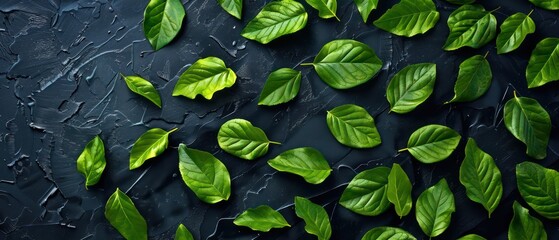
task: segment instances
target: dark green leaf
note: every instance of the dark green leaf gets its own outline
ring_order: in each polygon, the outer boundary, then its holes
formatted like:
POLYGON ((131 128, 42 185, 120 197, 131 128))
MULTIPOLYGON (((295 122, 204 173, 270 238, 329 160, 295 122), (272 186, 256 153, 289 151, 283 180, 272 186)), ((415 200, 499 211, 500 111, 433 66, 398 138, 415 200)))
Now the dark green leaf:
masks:
POLYGON ((447 229, 450 224, 452 212, 455 212, 455 204, 454 197, 445 179, 442 179, 441 181, 426 190, 418 197, 416 205, 416 219, 424 233, 430 237, 435 237, 443 233, 447 229))
POLYGON ((177 229, 175 235, 174 240, 194 240, 194 238, 188 229, 182 224, 180 224, 177 229))
POLYGON ((253 160, 267 153, 269 144, 280 144, 269 140, 263 130, 252 125, 249 121, 242 119, 232 119, 223 124, 220 128, 218 134, 218 144, 224 151, 240 158, 248 160, 253 160))
POLYGON ((496 41, 498 54, 508 53, 518 48, 522 43, 528 34, 534 33, 536 28, 534 21, 528 16, 533 12, 531 11, 528 15, 521 13, 517 13, 510 16, 502 23, 500 27, 501 31, 498 35, 496 41))
POLYGON ((492 81, 492 73, 490 65, 484 56, 476 55, 467 59, 460 64, 458 77, 454 89, 455 96, 448 102, 463 102, 474 101, 486 93, 490 86, 492 81))
POLYGON ((514 97, 507 102, 504 108, 504 121, 507 128, 516 138, 526 144, 527 148, 526 154, 536 159, 544 159, 547 154, 547 147, 551 130, 551 122, 550 117, 546 110, 534 99, 525 97, 517 97, 514 91, 514 97))
POLYGON ((530 2, 539 7, 544 9, 551 10, 559 10, 559 0, 530 0, 530 2))
POLYGON ((111 225, 125 238, 129 240, 148 240, 147 231, 147 225, 145 220, 136 208, 134 204, 128 196, 117 188, 115 192, 111 195, 106 204, 104 215, 111 225))
POLYGON ((530 162, 524 162, 517 165, 516 170, 517 185, 523 199, 539 214, 549 219, 555 220, 559 220, 559 174, 556 170, 545 168, 538 164, 530 162))
POLYGON ((308 183, 315 184, 320 184, 329 176, 332 171, 327 160, 324 157, 318 150, 308 147, 304 147, 302 148, 298 148, 286 151, 274 158, 268 161, 268 164, 273 168, 279 171, 292 173, 303 177, 308 183))
POLYGON ((464 236, 456 240, 486 240, 486 238, 480 236, 475 234, 471 234, 464 236))
POLYGON ((225 11, 236 18, 240 20, 242 15, 243 0, 217 0, 218 2, 225 11))
POLYGON ((530 57, 526 71, 526 76, 529 88, 533 88, 538 87, 550 82, 559 80, 559 38, 546 38, 537 44, 530 57))
POLYGON ((322 206, 315 204, 309 200, 305 198, 296 196, 295 199, 295 211, 297 216, 305 221, 305 229, 307 233, 317 236, 319 240, 326 240, 330 239, 332 232, 328 214, 327 213, 322 206))
POLYGON ((450 33, 443 48, 444 50, 449 51, 458 49, 466 46, 474 48, 480 48, 495 38, 496 32, 497 21, 495 17, 492 13, 487 11, 480 5, 464 5, 457 9, 449 16, 448 23, 450 33))
POLYGON ((312 65, 319 76, 323 81, 333 88, 338 89, 346 89, 354 87, 369 81, 375 74, 379 72, 382 66, 382 61, 376 55, 373 49, 363 43, 354 40, 344 39, 332 41, 324 45, 314 60, 313 64, 301 64, 304 65, 312 65))
POLYGON ((397 215, 401 218, 406 215, 411 211, 412 207, 412 185, 406 173, 398 163, 394 163, 388 177, 387 193, 387 197, 390 202, 394 204, 397 215))
POLYGON ((373 10, 377 8, 378 2, 378 0, 354 0, 354 1, 361 16, 364 22, 366 23, 370 14, 373 10))
POLYGON ((258 105, 264 105, 271 106, 280 104, 285 103, 291 100, 296 97, 299 91, 302 77, 301 73, 302 72, 287 68, 281 68, 271 73, 268 78, 261 93, 258 105))
POLYGON ((77 168, 78 172, 82 173, 86 178, 85 187, 91 186, 95 184, 99 181, 106 166, 105 151, 103 142, 99 136, 96 136, 88 143, 80 155, 77 160, 77 168))
POLYGON ((382 214, 391 206, 387 196, 388 177, 390 173, 390 168, 384 167, 377 167, 372 169, 366 170, 356 175, 351 181, 343 193, 339 201, 340 205, 356 213, 367 216, 376 216, 382 214))
POLYGON ((290 227, 290 225, 280 213, 270 207, 266 205, 262 205, 255 208, 249 209, 245 211, 234 219, 234 224, 238 226, 245 226, 250 228, 255 231, 268 232, 273 228, 277 228, 290 227))
POLYGON ((393 227, 377 227, 370 230, 363 236, 361 240, 416 240, 416 238, 412 235, 406 231, 402 229, 393 227))
POLYGON ((514 200, 513 209, 514 214, 513 218, 510 223, 508 233, 508 240, 547 240, 547 234, 541 221, 536 218, 531 216, 528 209, 524 208, 521 204, 514 200))
POLYGON ((386 95, 391 107, 391 111, 402 114, 407 113, 413 110, 427 99, 432 93, 436 78, 436 64, 428 63, 422 63, 420 64, 416 64, 410 65, 401 70, 393 76, 387 88, 386 95))
POLYGON ((168 132, 158 128, 154 128, 149 130, 142 135, 137 140, 134 144, 130 153, 130 170, 137 168, 143 165, 146 160, 153 158, 159 155, 164 152, 167 148, 168 144, 168 138, 169 134, 177 130, 176 128, 171 130, 168 132))
POLYGON ((183 73, 181 75, 172 93, 173 96, 184 96, 188 98, 193 99, 199 94, 207 99, 211 99, 214 93, 221 90, 233 86, 237 77, 233 70, 227 68, 224 62, 220 59, 216 57, 206 57, 208 58, 199 59, 183 73))
POLYGON ((378 19, 374 21, 374 25, 379 28, 399 36, 411 37, 420 34, 424 34, 435 26, 439 19, 440 15, 436 8, 436 7, 432 0, 402 0, 390 9, 378 19))
POLYGON ((185 145, 181 143, 178 148, 179 158, 179 168, 182 178, 185 183, 196 195, 199 199, 207 203, 213 204, 224 200, 228 200, 231 192, 231 182, 229 173, 225 165, 211 154, 207 152, 189 148, 185 145))
POLYGON ((185 16, 185 10, 180 0, 150 0, 144 12, 144 22, 143 26, 145 34, 152 47, 157 51, 165 46, 174 39, 180 30, 185 16))
POLYGON ((307 3, 314 8, 319 11, 319 17, 326 19, 334 17, 339 21, 340 19, 336 16, 337 6, 337 1, 335 0, 306 0, 307 3))
POLYGON ((423 163, 433 163, 441 161, 447 158, 456 149, 462 136, 452 129, 442 125, 432 124, 420 128, 411 135, 408 141, 407 148, 399 151, 408 150, 416 159, 423 163))
POLYGON ((502 196, 503 188, 500 171, 491 156, 480 149, 473 138, 469 138, 465 150, 465 158, 460 166, 459 179, 466 189, 467 196, 473 201, 482 204, 483 206, 488 212, 489 218, 491 214, 498 206, 502 196))
POLYGON ((277 1, 273 1, 269 3, 259 12, 255 18, 248 23, 246 27, 242 30, 241 35, 248 39, 254 40, 263 44, 266 44, 275 39, 288 34, 294 33, 304 28, 307 22, 308 14, 307 14, 303 5, 296 1, 292 0, 279 0, 277 1))
POLYGON ((131 91, 140 95, 146 98, 152 102, 156 105, 161 108, 161 100, 159 94, 152 84, 149 81, 138 76, 127 76, 121 75, 124 79, 128 87, 131 91))
POLYGON ((374 119, 367 111, 367 110, 359 106, 351 104, 348 104, 339 106, 327 112, 327 125, 333 135, 340 143, 353 148, 371 148, 381 144, 381 137, 375 125, 374 119))

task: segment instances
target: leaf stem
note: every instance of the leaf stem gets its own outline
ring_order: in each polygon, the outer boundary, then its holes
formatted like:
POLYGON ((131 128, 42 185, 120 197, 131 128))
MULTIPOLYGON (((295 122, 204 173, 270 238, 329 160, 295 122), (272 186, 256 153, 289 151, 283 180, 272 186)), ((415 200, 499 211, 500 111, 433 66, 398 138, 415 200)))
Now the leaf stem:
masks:
POLYGON ((301 63, 300 66, 312 66, 315 64, 311 63, 301 63))
POLYGON ((489 52, 488 50, 484 56, 484 59, 486 59, 489 53, 489 52))
POLYGON ((342 21, 338 18, 338 16, 334 14, 334 16, 338 22, 342 21))
POLYGON ((517 95, 516 90, 513 91, 514 98, 518 98, 517 95))
POLYGON ((281 145, 282 145, 282 143, 274 141, 269 141, 270 144, 281 145))
POLYGON ((489 12, 492 13, 500 9, 502 7, 500 6, 495 9, 489 12))
POLYGON ((533 9, 526 15, 529 16, 534 12, 534 9, 533 9))
POLYGON ((168 134, 172 134, 170 133, 174 132, 178 130, 178 128, 175 128, 171 129, 169 132, 168 130, 168 134))
POLYGON ((398 150, 398 153, 400 153, 408 150, 408 148, 405 148, 398 150))

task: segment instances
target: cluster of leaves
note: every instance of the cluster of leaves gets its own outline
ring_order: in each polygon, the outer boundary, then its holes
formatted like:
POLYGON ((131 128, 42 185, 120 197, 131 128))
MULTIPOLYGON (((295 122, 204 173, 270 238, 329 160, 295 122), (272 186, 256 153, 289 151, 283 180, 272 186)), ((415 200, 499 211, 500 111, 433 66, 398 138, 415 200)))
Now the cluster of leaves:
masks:
MULTIPOLYGON (((480 5, 471 5, 475 0, 446 0, 451 3, 463 5, 450 14, 447 22, 450 32, 443 49, 449 51, 464 47, 479 48, 495 39, 499 55, 513 51, 519 47, 527 35, 535 32, 535 24, 528 14, 516 13, 507 18, 500 26, 501 32, 497 34, 497 22, 491 11, 487 11, 480 5)), ((412 184, 405 170, 395 162, 392 167, 377 167, 360 172, 350 182, 339 199, 340 205, 355 213, 367 216, 376 216, 385 212, 393 205, 398 216, 405 217, 413 210, 412 184)), ((338 39, 325 44, 312 62, 300 65, 313 67, 319 78, 334 89, 348 89, 358 86, 372 79, 381 69, 383 63, 369 46, 358 41, 347 39, 338 39)), ((179 168, 184 183, 201 201, 212 204, 228 200, 231 194, 231 178, 226 166, 210 153, 180 144, 178 148, 179 168)), ((482 205, 490 216, 500 203, 503 191, 501 172, 491 156, 479 148, 474 139, 469 138, 465 148, 465 157, 460 167, 459 177, 469 199, 482 205)), ((506 103, 503 114, 505 125, 512 135, 526 145, 526 154, 535 159, 545 159, 551 128, 550 116, 535 99, 517 96, 515 91, 514 97, 506 103)), ((522 162, 515 167, 518 189, 526 203, 541 216, 554 220, 559 219, 559 172, 531 162, 522 162)), ((411 112, 431 96, 437 77, 437 66, 432 63, 418 63, 406 67, 393 75, 386 90, 386 97, 391 111, 400 114, 411 112)), ((297 32, 306 26, 308 15, 303 5, 294 0, 280 0, 269 2, 241 32, 243 37, 265 44, 284 35, 297 32)), ((373 118, 365 108, 347 103, 327 111, 326 123, 331 133, 339 143, 352 148, 372 148, 381 144, 382 140, 373 118)), ((215 93, 235 84, 236 75, 220 58, 208 57, 197 60, 180 76, 171 95, 195 99, 198 94, 210 100, 215 93)), ((401 0, 372 24, 397 36, 410 37, 425 33, 436 26, 440 16, 432 0, 401 0)), ((427 236, 436 238, 450 226, 451 214, 456 211, 453 194, 444 178, 418 195, 415 204, 416 221, 427 236)), ((222 124, 216 136, 221 150, 242 159, 254 160, 266 154, 271 144, 281 144, 269 140, 265 132, 245 119, 232 119, 222 124)), ((434 124, 421 127, 411 134, 406 147, 399 152, 407 151, 421 163, 431 164, 446 160, 459 145, 462 136, 450 127, 434 124)), ((185 12, 180 0, 151 0, 145 10, 144 29, 147 39, 156 51, 173 41, 181 28, 185 12)), ((326 158, 315 148, 302 147, 285 151, 267 162, 276 171, 298 175, 311 184, 322 184, 333 171, 326 158)), ((474 101, 485 94, 492 82, 492 71, 486 55, 470 57, 460 64, 453 98, 446 103, 474 101)), ((126 239, 148 239, 146 222, 129 197, 117 188, 105 205, 105 217, 126 239)), ((546 38, 537 44, 531 55, 526 72, 528 87, 534 88, 559 79, 559 38, 546 38)), ((301 72, 293 69, 281 68, 269 74, 258 101, 259 105, 272 106, 289 102, 298 95, 302 77, 301 72)), ((131 149, 129 162, 130 170, 141 167, 147 160, 157 157, 168 148, 169 135, 178 129, 166 130, 155 128, 149 130, 139 137, 131 149)), ((332 233, 328 215, 324 208, 303 197, 294 197, 295 214, 305 222, 305 230, 321 239, 329 239, 332 233)), ((106 165, 105 150, 101 137, 96 136, 87 145, 77 160, 77 170, 85 176, 86 188, 99 182, 106 165)), ((234 224, 264 232, 290 226, 281 213, 266 205, 245 210, 235 218, 234 224)), ((546 233, 541 222, 529 214, 528 210, 515 201, 513 208, 514 214, 508 233, 510 239, 547 239, 546 233)), ((122 75, 129 89, 162 108, 161 97, 154 86, 143 77, 122 75)), ((376 227, 367 232, 362 239, 416 239, 413 235, 402 229, 391 227, 376 227)), ((317 10, 320 18, 337 18, 337 0, 306 0, 308 4, 317 10)), ((217 0, 223 9, 236 18, 241 19, 242 0, 217 0)), ((377 4, 377 0, 354 0, 365 23, 377 4)), ((559 9, 558 1, 530 0, 537 6, 548 9, 559 9)), ((192 235, 182 223, 177 229, 175 239, 193 239, 192 235)), ((460 239, 485 239, 472 233, 460 239)))

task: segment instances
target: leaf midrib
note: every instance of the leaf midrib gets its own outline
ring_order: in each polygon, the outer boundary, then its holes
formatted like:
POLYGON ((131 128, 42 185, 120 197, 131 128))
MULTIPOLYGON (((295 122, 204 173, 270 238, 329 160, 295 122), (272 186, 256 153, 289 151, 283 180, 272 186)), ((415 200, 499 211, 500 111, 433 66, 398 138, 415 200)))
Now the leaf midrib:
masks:
MULTIPOLYGON (((365 132, 356 127, 355 127, 340 117, 339 117, 330 111, 327 111, 327 113, 328 113, 339 121, 343 123, 345 123, 343 124, 351 127, 351 128, 365 136, 365 137, 371 141, 373 141, 375 140, 371 137, 365 132)), ((348 134, 344 134, 348 136, 350 135, 348 134)), ((365 126, 363 127, 367 127, 369 126, 365 126)))
POLYGON ((554 55, 559 55, 559 53, 557 52, 559 48, 559 44, 557 44, 553 50, 551 52, 543 65, 539 70, 537 75, 534 77, 534 81, 536 79, 540 79, 538 82, 538 84, 542 82, 542 80, 546 80, 541 77, 541 76, 543 72, 543 68, 544 70, 548 65, 550 61, 554 55))
MULTIPOLYGON (((297 19, 297 20, 302 17, 307 13, 303 11, 298 14, 293 16, 289 16, 282 13, 282 15, 290 17, 283 20, 276 22, 271 25, 268 25, 262 28, 259 28, 253 31, 248 31, 244 33, 256 33, 264 31, 266 29, 273 28, 286 22, 293 21, 291 20, 297 19)), ((267 39, 270 36, 266 36, 267 39)), ((272 11, 266 11, 268 12, 272 12, 272 11)), ((277 12, 273 12, 274 13, 279 13, 277 12)))
POLYGON ((170 132, 167 132, 161 136, 155 141, 146 148, 144 150, 140 156, 136 160, 136 162, 141 160, 142 161, 148 160, 146 156, 151 149, 155 148, 156 145, 160 145, 159 144, 162 140, 165 141, 165 139, 169 133, 170 132))

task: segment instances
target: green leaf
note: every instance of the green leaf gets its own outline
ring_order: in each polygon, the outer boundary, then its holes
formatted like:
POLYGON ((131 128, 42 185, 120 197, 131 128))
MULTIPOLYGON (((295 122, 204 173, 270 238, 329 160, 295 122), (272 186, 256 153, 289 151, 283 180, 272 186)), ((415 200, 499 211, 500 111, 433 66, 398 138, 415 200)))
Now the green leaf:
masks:
POLYGON ((556 170, 545 168, 538 164, 530 162, 524 162, 517 165, 516 170, 517 185, 520 193, 524 200, 540 215, 552 220, 559 220, 559 174, 556 170))
POLYGON ((533 10, 527 15, 523 13, 516 13, 510 16, 504 20, 500 27, 501 30, 497 37, 496 43, 497 45, 497 53, 500 54, 507 53, 513 51, 519 47, 522 43, 528 34, 531 34, 535 32, 536 26, 533 20, 529 17, 533 10))
POLYGON ((387 196, 387 191, 388 179, 390 172, 390 168, 384 167, 377 167, 372 169, 366 170, 356 175, 351 181, 343 193, 339 201, 340 205, 356 213, 367 216, 376 216, 382 214, 391 206, 387 196))
POLYGON ((456 240, 486 240, 486 238, 480 236, 475 234, 471 234, 464 236, 456 240))
POLYGON ((402 229, 393 227, 376 227, 366 232, 366 233, 362 238, 361 240, 416 240, 416 239, 413 235, 406 231, 402 229))
POLYGON ((374 119, 367 111, 367 110, 359 106, 351 104, 348 104, 339 106, 327 112, 327 117, 326 119, 328 127, 337 141, 344 145, 355 148, 371 148, 381 144, 381 137, 375 125, 374 119))
POLYGON ((420 34, 424 34, 435 26, 439 19, 440 15, 436 8, 436 7, 432 0, 402 0, 397 4, 395 5, 373 23, 377 27, 396 35, 400 36, 411 37, 420 34))
POLYGON ((427 99, 432 93, 436 78, 436 64, 428 63, 421 63, 407 66, 394 75, 387 88, 386 95, 391 107, 391 111, 402 114, 407 113, 413 110, 427 99))
POLYGON ((145 35, 151 45, 156 51, 162 48, 172 41, 180 31, 185 14, 184 8, 180 0, 150 0, 144 12, 144 22, 143 26, 145 35))
POLYGON ((382 61, 376 55, 373 49, 363 43, 354 40, 344 39, 332 41, 324 45, 314 60, 313 64, 301 64, 304 65, 312 65, 319 76, 323 81, 333 88, 338 89, 348 89, 362 84, 373 78, 375 74, 379 72, 382 66, 382 61))
POLYGON ((378 0, 354 0, 354 4, 355 3, 360 14, 364 22, 366 23, 370 14, 373 10, 377 8, 378 4, 378 0))
POLYGON ((411 211, 412 205, 412 185, 406 173, 398 163, 394 163, 388 177, 387 190, 387 197, 390 202, 394 204, 397 215, 401 218, 407 215, 411 211))
POLYGON ((80 155, 77 160, 77 170, 84 175, 86 179, 85 184, 86 190, 88 186, 95 185, 99 181, 106 166, 104 143, 100 137, 96 136, 88 143, 80 155))
POLYGON ((470 4, 474 3, 477 0, 445 0, 450 3, 459 5, 470 4))
POLYGON ((551 10, 559 10, 559 0, 530 0, 530 2, 539 7, 544 9, 551 10))
POLYGON ((152 102, 160 108, 161 108, 161 100, 159 94, 152 84, 147 80, 138 76, 125 76, 121 74, 121 75, 124 79, 128 87, 131 91, 140 95, 146 98, 152 102))
POLYGON ((118 188, 117 188, 115 192, 111 195, 106 204, 104 214, 109 223, 126 239, 131 240, 148 240, 147 231, 147 225, 145 220, 136 208, 134 204, 128 196, 118 188))
POLYGON ((514 200, 513 209, 514 214, 509 226, 508 235, 508 240, 547 240, 547 234, 541 221, 534 217, 529 214, 529 210, 525 208, 519 203, 514 200))
POLYGON ((526 144, 527 148, 526 154, 531 157, 537 159, 544 159, 547 154, 547 147, 551 130, 551 122, 550 117, 546 110, 534 99, 525 97, 517 97, 514 91, 514 98, 510 99, 505 105, 504 110, 504 121, 507 128, 516 138, 526 144))
POLYGON ((418 198, 416 204, 416 219, 424 233, 430 237, 435 237, 443 233, 447 229, 450 224, 452 212, 455 212, 455 204, 454 197, 445 179, 441 179, 438 183, 424 191, 418 198))
POLYGON ((269 144, 280 144, 280 143, 269 141, 263 130, 252 125, 249 121, 242 119, 232 119, 223 124, 220 128, 217 137, 219 146, 226 152, 243 159, 249 160, 253 160, 267 153, 269 144))
POLYGON ((501 199, 503 191, 503 187, 501 177, 501 173, 491 156, 480 149, 473 138, 469 138, 465 150, 465 158, 460 166, 459 177, 460 181, 465 188, 467 196, 473 201, 482 204, 487 211, 490 218, 492 212, 497 208, 501 199))
POLYGON ((296 196, 295 199, 295 209, 296 215, 300 218, 304 220, 305 224, 305 229, 307 233, 317 236, 319 240, 326 240, 330 239, 332 232, 328 214, 322 206, 316 204, 305 198, 296 196))
POLYGON ((272 106, 288 102, 297 96, 300 88, 302 73, 298 71, 288 68, 281 68, 271 73, 268 78, 261 93, 258 105, 263 105, 272 106))
POLYGON ((450 33, 443 47, 444 50, 449 51, 458 49, 464 47, 480 48, 495 38, 496 32, 497 21, 495 17, 492 13, 487 11, 480 5, 464 5, 457 9, 449 16, 448 23, 450 33))
POLYGON ((158 128, 154 128, 149 130, 139 137, 134 144, 130 153, 130 162, 129 166, 130 170, 135 169, 143 165, 146 160, 153 158, 159 155, 164 152, 167 148, 168 144, 168 138, 169 134, 177 130, 176 128, 171 130, 168 132, 158 128))
POLYGON ((180 224, 177 229, 175 235, 174 240, 194 240, 194 238, 188 229, 182 224, 180 224))
POLYGON ((528 65, 526 71, 526 76, 529 88, 533 88, 538 87, 550 82, 559 80, 559 38, 546 38, 538 43, 533 51, 529 60, 528 65))
POLYGON ((442 125, 432 124, 417 129, 410 137, 408 141, 407 148, 399 150, 401 152, 406 150, 418 160, 423 163, 435 163, 444 160, 451 155, 458 145, 462 136, 452 129, 442 125))
POLYGON ((335 18, 339 21, 341 20, 336 16, 337 6, 337 1, 335 0, 306 0, 307 3, 312 7, 319 11, 319 17, 322 18, 326 19, 334 17, 335 18))
POLYGON ((492 73, 490 65, 485 56, 477 55, 469 58, 460 64, 458 76, 454 89, 455 96, 448 102, 463 102, 474 101, 486 93, 490 86, 492 81, 492 73))
POLYGON ((263 44, 266 44, 277 38, 285 35, 294 33, 304 28, 307 22, 308 15, 305 10, 304 6, 298 2, 293 0, 279 0, 277 1, 273 1, 269 3, 257 14, 255 18, 248 23, 246 27, 242 30, 241 35, 247 39, 254 40, 263 44))
POLYGON ((172 95, 175 96, 184 96, 188 98, 193 99, 199 94, 207 99, 211 99, 214 93, 234 85, 237 77, 233 70, 227 68, 222 60, 216 57, 206 57, 208 58, 199 59, 193 64, 180 76, 178 81, 174 88, 172 95))
POLYGON ((255 231, 268 232, 273 228, 277 228, 290 227, 290 225, 280 213, 270 207, 266 205, 262 205, 255 208, 249 209, 243 212, 243 213, 236 217, 233 223, 238 226, 245 226, 250 228, 255 231))
POLYGON ((292 173, 303 177, 308 183, 315 184, 320 184, 329 176, 332 170, 329 165, 328 161, 324 157, 318 150, 310 147, 305 147, 301 148, 298 148, 286 151, 274 158, 268 161, 268 164, 273 168, 279 171, 292 173))
POLYGON ((221 7, 228 13, 236 18, 240 20, 242 15, 243 0, 217 0, 221 7))
POLYGON ((212 204, 229 199, 231 191, 231 182, 229 173, 225 165, 211 154, 207 152, 189 148, 185 145, 181 143, 178 148, 179 158, 179 168, 182 178, 185 183, 196 195, 202 201, 212 204))

